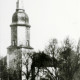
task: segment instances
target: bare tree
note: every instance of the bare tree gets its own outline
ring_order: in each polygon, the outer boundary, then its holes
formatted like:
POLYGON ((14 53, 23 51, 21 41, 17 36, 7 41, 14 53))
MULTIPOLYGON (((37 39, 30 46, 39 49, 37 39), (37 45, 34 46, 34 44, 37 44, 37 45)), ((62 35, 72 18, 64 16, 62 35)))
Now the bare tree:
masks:
POLYGON ((74 73, 75 73, 78 68, 78 57, 76 53, 73 49, 74 46, 73 45, 69 38, 65 38, 67 39, 64 41, 64 44, 61 50, 60 55, 59 65, 59 69, 60 77, 61 77, 65 80, 72 80, 73 78, 74 73))
POLYGON ((22 69, 22 73, 26 78, 28 80, 30 77, 31 79, 31 71, 32 59, 32 55, 33 57, 32 53, 29 52, 27 53, 24 52, 23 54, 23 58, 22 61, 23 59, 22 63, 22 67, 23 71, 22 69), (24 69, 23 70, 23 68, 24 68, 24 69))
POLYGON ((55 57, 55 56, 57 52, 57 46, 58 42, 57 39, 52 39, 49 41, 49 45, 47 47, 46 45, 45 52, 45 53, 49 55, 50 56, 55 57))

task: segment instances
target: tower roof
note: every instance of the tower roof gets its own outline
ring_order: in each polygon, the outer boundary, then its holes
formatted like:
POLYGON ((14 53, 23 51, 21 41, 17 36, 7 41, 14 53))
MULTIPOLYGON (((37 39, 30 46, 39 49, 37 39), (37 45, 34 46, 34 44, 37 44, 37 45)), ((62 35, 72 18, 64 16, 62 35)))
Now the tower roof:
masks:
POLYGON ((17 0, 16 7, 16 11, 13 15, 12 18, 12 22, 11 26, 15 25, 26 26, 30 26, 29 23, 29 19, 27 14, 26 14, 24 9, 23 8, 23 4, 22 0, 17 0))

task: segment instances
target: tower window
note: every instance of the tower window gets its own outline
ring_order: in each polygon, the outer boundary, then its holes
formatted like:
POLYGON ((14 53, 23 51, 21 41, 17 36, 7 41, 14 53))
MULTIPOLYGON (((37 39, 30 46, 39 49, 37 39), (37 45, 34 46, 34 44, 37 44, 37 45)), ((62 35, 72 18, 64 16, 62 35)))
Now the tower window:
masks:
POLYGON ((12 45, 15 46, 15 40, 13 40, 12 45))
POLYGON ((29 40, 27 40, 27 46, 31 46, 29 44, 29 40))

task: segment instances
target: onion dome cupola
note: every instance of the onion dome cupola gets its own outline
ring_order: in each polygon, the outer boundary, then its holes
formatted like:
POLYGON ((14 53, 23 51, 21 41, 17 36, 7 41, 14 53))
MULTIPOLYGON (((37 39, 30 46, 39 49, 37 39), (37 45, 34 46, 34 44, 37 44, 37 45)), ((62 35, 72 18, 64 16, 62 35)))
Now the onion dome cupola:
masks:
POLYGON ((18 0, 16 4, 16 11, 13 15, 12 18, 12 22, 11 26, 18 25, 22 26, 20 25, 25 26, 29 27, 28 26, 30 27, 29 23, 29 19, 27 13, 26 15, 24 8, 23 10, 23 6, 22 2, 23 4, 22 0, 18 0))

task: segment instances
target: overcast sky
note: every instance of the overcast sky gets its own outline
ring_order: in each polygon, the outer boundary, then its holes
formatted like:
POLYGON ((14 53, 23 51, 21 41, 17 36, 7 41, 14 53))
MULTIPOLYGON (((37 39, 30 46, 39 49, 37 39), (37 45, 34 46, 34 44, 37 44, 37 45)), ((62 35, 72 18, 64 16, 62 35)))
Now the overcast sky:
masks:
MULTIPOLYGON (((57 38, 59 42, 66 38, 66 36, 68 36, 72 39, 73 39, 77 42, 80 37, 80 0, 23 0, 24 2, 24 6, 25 12, 28 14, 29 18, 29 22, 31 26, 30 36, 31 38, 31 46, 36 50, 43 50, 50 39, 55 38, 57 38)), ((11 37, 10 37, 11 35, 10 26, 12 18, 13 13, 14 13, 16 8, 16 4, 17 0, 0 0, 0 55, 6 55, 7 51, 7 47, 10 46, 11 37)))

